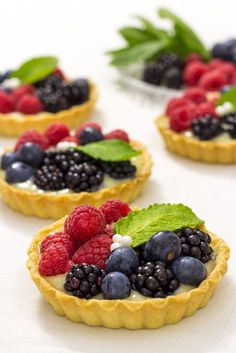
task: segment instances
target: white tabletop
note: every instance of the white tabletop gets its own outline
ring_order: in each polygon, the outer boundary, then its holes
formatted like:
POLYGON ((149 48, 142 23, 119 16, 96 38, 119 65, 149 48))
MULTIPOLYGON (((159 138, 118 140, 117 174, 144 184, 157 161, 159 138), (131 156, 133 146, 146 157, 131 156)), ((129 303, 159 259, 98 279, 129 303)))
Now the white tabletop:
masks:
MULTIPOLYGON (((134 138, 139 139, 148 146, 154 160, 153 173, 141 197, 135 203, 142 207, 154 202, 182 202, 192 207, 199 217, 205 219, 208 228, 226 240, 232 249, 229 271, 208 306, 178 324, 157 330, 145 330, 135 331, 94 328, 81 324, 76 324, 55 315, 52 309, 43 299, 33 283, 25 266, 27 249, 35 232, 52 221, 25 217, 12 211, 0 201, 0 225, 1 235, 0 252, 1 278, 0 293, 1 297, 0 342, 0 351, 6 353, 69 353, 74 352, 89 353, 128 352, 132 350, 138 353, 148 352, 179 353, 188 350, 192 353, 233 353, 236 349, 235 327, 236 323, 236 280, 234 247, 235 243, 236 166, 219 166, 196 163, 171 155, 165 149, 162 141, 153 124, 153 120, 162 110, 162 106, 155 100, 151 101, 141 94, 129 91, 117 82, 115 70, 108 66, 104 51, 120 45, 121 41, 116 33, 116 29, 132 21, 131 14, 147 15, 155 19, 155 10, 158 3, 170 7, 191 22, 208 44, 218 39, 223 39, 236 34, 235 26, 236 6, 234 0, 217 1, 176 0, 154 1, 150 0, 88 1, 74 0, 67 1, 51 0, 32 1, 28 0, 8 0, 0 3, 0 24, 1 42, 0 69, 12 68, 29 57, 47 54, 54 54, 61 58, 61 66, 71 76, 89 76, 99 85, 100 99, 96 110, 93 115, 95 120, 102 123, 105 130, 122 127, 134 138)), ((14 142, 13 140, 0 138, 1 148, 14 142)))

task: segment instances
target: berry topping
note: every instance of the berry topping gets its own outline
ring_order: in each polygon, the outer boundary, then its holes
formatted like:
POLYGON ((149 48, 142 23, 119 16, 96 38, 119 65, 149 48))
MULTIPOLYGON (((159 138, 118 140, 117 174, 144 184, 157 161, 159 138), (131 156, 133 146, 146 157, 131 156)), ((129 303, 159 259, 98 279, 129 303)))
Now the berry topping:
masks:
POLYGON ((174 233, 170 231, 162 231, 153 235, 148 241, 145 246, 144 251, 144 256, 147 261, 157 261, 170 262, 177 258, 181 253, 181 242, 178 236, 174 233))
POLYGON ((77 146, 78 142, 78 141, 76 137, 72 136, 68 136, 64 138, 59 142, 74 142, 77 146))
POLYGON ((6 169, 15 162, 19 161, 18 160, 18 154, 14 152, 6 152, 3 156, 2 154, 1 161, 1 169, 5 170, 6 169))
POLYGON ((166 112, 167 115, 170 116, 171 112, 180 107, 185 106, 187 100, 185 98, 181 97, 182 98, 173 98, 169 100, 167 105, 166 112))
POLYGON ((123 246, 118 248, 113 251, 107 260, 106 263, 105 269, 106 273, 113 272, 121 272, 127 275, 128 276, 132 275, 131 274, 136 272, 139 264, 139 260, 137 252, 132 248, 123 246))
POLYGON ((23 162, 28 164, 33 167, 37 167, 41 165, 43 161, 44 156, 44 152, 43 151, 39 145, 31 142, 27 142, 19 148, 18 152, 18 156, 19 160, 23 162))
POLYGON ((16 111, 20 112, 24 114, 36 114, 42 111, 43 110, 43 106, 39 99, 35 96, 30 94, 25 94, 27 95, 23 95, 22 98, 19 99, 16 104, 16 111))
POLYGON ((26 181, 32 177, 34 173, 34 171, 32 167, 24 163, 20 162, 16 162, 12 164, 6 169, 6 181, 11 184, 14 183, 21 183, 26 181))
POLYGON ((193 118, 193 114, 195 107, 196 106, 192 103, 188 102, 186 104, 172 111, 171 112, 169 116, 170 120, 170 128, 176 132, 180 132, 188 129, 191 127, 191 123, 193 118))
POLYGON ((80 264, 85 263, 98 266, 102 269, 106 268, 105 267, 105 262, 110 254, 110 248, 112 241, 107 235, 99 235, 89 240, 81 246, 79 248, 75 253, 72 259, 74 264, 80 264))
POLYGON ((126 161, 124 162, 102 162, 100 163, 102 168, 104 172, 114 179, 121 179, 130 178, 134 177, 134 176, 136 172, 136 167, 133 165, 132 165, 130 161, 126 161))
POLYGON ((196 106, 192 113, 192 118, 198 118, 202 116, 208 115, 217 116, 215 108, 214 103, 210 101, 199 104, 199 105, 196 106))
POLYGON ((205 91, 201 88, 197 87, 192 87, 185 90, 183 97, 184 98, 191 101, 196 104, 198 104, 202 103, 206 101, 206 95, 205 91))
POLYGON ((95 236, 104 232, 105 228, 105 218, 101 211, 94 207, 87 205, 86 205, 75 208, 73 211, 67 218, 65 222, 65 231, 70 235, 76 240, 80 242, 85 242, 95 236))
POLYGON ((88 122, 81 124, 75 131, 75 136, 77 140, 79 140, 79 136, 82 131, 86 128, 88 127, 93 128, 101 132, 102 132, 102 128, 101 127, 98 123, 94 122, 88 122))
POLYGON ((69 136, 70 132, 68 128, 64 123, 61 123, 57 122, 59 123, 54 123, 49 126, 46 130, 45 132, 45 136, 47 137, 50 146, 54 146, 55 145, 63 139, 69 136))
POLYGON ((40 189, 46 191, 57 191, 62 190, 66 188, 66 185, 64 181, 64 176, 62 172, 55 166, 54 165, 46 166, 48 165, 43 165, 42 167, 36 170, 33 180, 34 184, 40 189))
POLYGON ((21 146, 28 142, 36 143, 37 144, 44 150, 46 150, 48 147, 48 141, 46 137, 35 130, 31 129, 33 130, 28 130, 20 136, 15 146, 15 151, 17 151, 20 147, 21 146))
POLYGON ((112 131, 109 133, 105 135, 105 139, 119 139, 124 141, 128 143, 129 141, 129 137, 127 133, 123 130, 118 129, 113 131, 112 131))
POLYGON ((222 71, 218 69, 214 69, 204 74, 204 76, 202 76, 199 82, 199 86, 205 90, 208 91, 217 91, 221 90, 222 87, 227 84, 227 79, 225 75, 221 73, 223 72, 222 71))
POLYGON ((189 86, 196 86, 198 83, 200 79, 208 70, 208 69, 207 65, 202 62, 198 61, 194 61, 194 62, 189 63, 185 68, 183 75, 185 84, 189 86))
POLYGON ((77 133, 77 137, 80 143, 80 144, 84 145, 89 143, 99 141, 104 139, 103 135, 100 130, 97 129, 92 127, 85 127, 78 135, 77 133))
POLYGON ((205 116, 199 118, 192 121, 192 131, 195 137, 196 136, 198 139, 203 140, 209 140, 217 136, 223 131, 222 129, 220 120, 209 115, 205 115, 205 116))
POLYGON ((11 95, 13 96, 16 101, 20 100, 24 95, 32 95, 35 91, 35 89, 33 85, 25 84, 26 85, 21 85, 21 86, 12 91, 11 95))
POLYGON ((143 74, 143 81, 154 85, 160 85, 163 72, 164 72, 164 66, 160 63, 156 62, 158 63, 151 63, 146 65, 143 74))
POLYGON ((168 69, 163 73, 161 84, 169 88, 176 89, 180 89, 183 84, 182 73, 182 69, 180 69, 176 67, 172 67, 168 69))
POLYGON ((67 86, 66 87, 68 91, 68 99, 71 105, 81 104, 88 100, 89 98, 89 85, 87 80, 83 79, 79 79, 67 84, 67 86))
POLYGON ((102 293, 105 299, 124 299, 128 297, 129 297, 131 290, 131 284, 129 279, 125 274, 118 272, 111 272, 104 277, 101 287, 102 293))
POLYGON ((128 204, 117 199, 112 199, 114 200, 109 200, 100 207, 101 212, 104 214, 106 222, 107 223, 109 224, 117 221, 122 217, 124 217, 128 215, 128 214, 131 210, 128 204))
POLYGON ((72 264, 70 258, 69 260, 69 255, 66 248, 61 244, 53 244, 47 248, 41 256, 38 269, 39 273, 43 276, 53 276, 66 273, 70 269, 71 265, 72 264))
POLYGON ((99 186, 102 184, 104 175, 103 172, 100 167, 99 167, 95 164, 85 162, 78 165, 75 165, 70 167, 66 176, 66 183, 69 189, 70 189, 75 192, 80 192, 84 191, 91 192, 98 190, 99 186))
POLYGON ((53 75, 54 75, 58 76, 61 80, 65 80, 65 76, 63 72, 60 68, 56 68, 54 72, 53 71, 53 75))
POLYGON ((205 267, 202 262, 195 258, 193 257, 188 256, 184 257, 180 257, 173 262, 172 266, 171 266, 174 273, 180 283, 189 285, 197 287, 207 276, 207 271, 205 267))
POLYGON ((48 248, 52 245, 59 244, 63 245, 67 251, 70 258, 73 255, 77 248, 77 247, 74 242, 68 234, 64 232, 55 232, 57 233, 50 234, 41 242, 40 246, 40 250, 41 254, 46 252, 48 248))
POLYGON ((66 281, 64 285, 65 291, 74 296, 81 298, 89 299, 101 292, 101 285, 102 277, 103 273, 101 269, 97 266, 84 263, 80 265, 73 265, 68 273, 66 277, 66 281))
POLYGON ((223 121, 224 131, 228 132, 231 137, 231 138, 236 139, 236 113, 231 113, 223 118, 223 121))
POLYGON ((0 113, 8 113, 13 112, 14 108, 14 101, 11 96, 6 93, 2 91, 0 91, 0 113))

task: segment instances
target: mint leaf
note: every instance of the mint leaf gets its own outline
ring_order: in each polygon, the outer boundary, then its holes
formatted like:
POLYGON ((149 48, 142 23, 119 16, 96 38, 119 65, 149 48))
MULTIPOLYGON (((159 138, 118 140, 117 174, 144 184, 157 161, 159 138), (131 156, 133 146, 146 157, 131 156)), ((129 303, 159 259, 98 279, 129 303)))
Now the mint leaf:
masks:
POLYGON ((165 39, 169 37, 169 36, 166 30, 160 29, 154 25, 151 21, 144 17, 140 16, 136 16, 136 17, 141 23, 147 32, 151 37, 151 34, 154 38, 159 39, 165 39))
POLYGON ((233 87, 223 94, 222 95, 219 99, 216 104, 218 106, 224 104, 225 102, 229 102, 232 103, 233 106, 236 110, 236 86, 233 87))
POLYGON ((153 39, 153 36, 150 37, 144 30, 138 28, 132 27, 124 27, 120 29, 119 32, 129 45, 132 46, 142 43, 151 39, 153 39))
POLYGON ((149 238, 157 232, 164 230, 169 230, 174 231, 180 229, 184 227, 193 227, 198 226, 205 223, 197 217, 190 208, 182 204, 155 204, 144 209, 137 211, 130 212, 126 217, 120 219, 115 225, 115 233, 123 235, 129 235, 132 239, 132 247, 136 247, 143 244, 147 242, 149 238))
POLYGON ((74 149, 84 153, 96 159, 104 161, 115 162, 128 161, 133 157, 139 155, 141 152, 132 148, 131 145, 121 140, 115 139, 108 140, 104 140, 87 144, 83 146, 79 146, 74 149))
POLYGON ((55 70, 58 64, 58 60, 57 58, 52 56, 47 56, 49 57, 39 57, 31 59, 22 64, 19 68, 12 73, 11 77, 19 78, 21 82, 31 84, 43 79, 50 74, 55 70))

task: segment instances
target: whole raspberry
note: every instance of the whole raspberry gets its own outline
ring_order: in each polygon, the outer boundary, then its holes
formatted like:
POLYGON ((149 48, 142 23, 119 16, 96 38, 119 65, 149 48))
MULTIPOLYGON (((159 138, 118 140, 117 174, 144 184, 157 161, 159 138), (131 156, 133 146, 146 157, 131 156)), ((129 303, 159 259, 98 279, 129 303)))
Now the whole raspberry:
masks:
POLYGON ((40 246, 40 249, 41 253, 44 253, 50 246, 55 244, 59 244, 63 245, 66 249, 68 253, 69 257, 73 257, 72 256, 77 249, 78 248, 75 243, 67 233, 63 232, 55 232, 57 233, 50 234, 43 240, 40 246))
POLYGON ((203 63, 198 61, 193 61, 195 62, 192 62, 185 67, 183 75, 185 84, 188 86, 195 86, 197 85, 199 80, 202 76, 202 75, 208 71, 208 69, 207 65, 203 63))
POLYGON ((75 142, 77 145, 78 141, 74 136, 68 136, 64 138, 59 142, 75 142))
POLYGON ((217 91, 221 90, 222 87, 227 84, 226 74, 225 76, 220 69, 215 69, 208 72, 203 75, 202 76, 199 81, 199 87, 200 87, 207 91, 217 91))
POLYGON ((65 76, 63 72, 60 68, 56 68, 53 74, 54 75, 58 76, 60 79, 65 80, 65 76))
POLYGON ((181 107, 177 108, 171 112, 169 116, 170 120, 170 128, 176 132, 180 132, 188 129, 192 126, 191 125, 193 118, 193 112, 195 108, 194 104, 190 102, 187 102, 186 104, 181 107))
POLYGON ((75 136, 79 142, 79 137, 81 133, 85 128, 90 127, 96 129, 101 132, 102 132, 102 128, 101 127, 98 123, 94 122, 88 122, 81 124, 75 131, 75 136))
POLYGON ((28 130, 20 136, 15 146, 14 150, 17 151, 21 146, 27 142, 30 142, 38 144, 43 150, 46 150, 48 147, 49 146, 47 138, 35 130, 33 129, 29 130, 28 130))
POLYGON ((9 94, 6 93, 2 91, 0 91, 0 113, 9 113, 14 111, 14 101, 9 94))
POLYGON ((54 276, 60 274, 67 273, 72 265, 72 264, 67 251, 65 247, 61 244, 54 244, 50 246, 46 249, 46 251, 41 256, 38 268, 39 273, 44 276, 54 276))
POLYGON ((105 139, 119 139, 124 141, 128 143, 129 141, 129 137, 127 133, 123 130, 119 129, 112 131, 109 133, 105 135, 105 139))
POLYGON ((131 210, 128 204, 117 199, 111 199, 113 200, 109 200, 100 207, 101 212, 104 214, 106 222, 107 223, 109 224, 117 221, 121 218, 127 216, 128 214, 131 210))
POLYGON ((184 93, 183 97, 192 102, 196 104, 198 104, 202 103, 206 101, 206 93, 202 88, 196 87, 190 87, 192 88, 188 88, 184 93))
POLYGON ((102 269, 104 269, 106 260, 110 254, 110 248, 112 241, 107 235, 99 235, 91 239, 84 244, 77 250, 72 259, 73 263, 76 264, 80 264, 84 263, 98 266, 102 269))
POLYGON ((67 218, 65 224, 65 231, 70 235, 77 241, 81 242, 85 242, 95 236, 104 232, 105 226, 105 218, 101 211, 96 208, 92 206, 86 205, 76 207, 73 211, 67 218))
POLYGON ((17 101, 23 97, 25 95, 29 94, 33 94, 35 91, 35 89, 33 85, 26 84, 24 85, 23 85, 17 88, 11 92, 11 94, 14 98, 16 102, 17 101))
POLYGON ((182 97, 180 98, 173 98, 169 100, 167 106, 166 111, 166 115, 169 116, 173 110, 175 110, 177 108, 184 106, 186 103, 186 99, 182 97))
POLYGON ((69 128, 63 123, 61 123, 57 122, 59 123, 54 123, 49 126, 45 131, 45 133, 44 133, 47 138, 49 142, 49 145, 52 146, 56 145, 59 142, 66 137, 68 137, 70 133, 69 128))
POLYGON ((16 103, 16 105, 15 110, 24 114, 36 114, 42 111, 43 109, 43 105, 37 97, 31 94, 25 94, 27 95, 23 95, 16 103))
POLYGON ((208 115, 215 117, 217 116, 215 109, 214 103, 210 101, 202 103, 198 105, 197 105, 192 114, 193 115, 193 119, 196 119, 203 116, 208 115))

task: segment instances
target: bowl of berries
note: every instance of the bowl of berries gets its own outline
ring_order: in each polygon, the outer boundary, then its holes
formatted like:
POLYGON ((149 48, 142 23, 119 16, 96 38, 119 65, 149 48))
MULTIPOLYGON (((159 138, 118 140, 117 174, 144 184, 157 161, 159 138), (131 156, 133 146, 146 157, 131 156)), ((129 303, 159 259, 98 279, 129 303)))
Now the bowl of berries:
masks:
POLYGON ((132 210, 128 204, 116 199, 107 201, 98 208, 86 205, 78 206, 67 216, 38 232, 34 237, 28 252, 27 266, 32 279, 45 299, 53 308, 58 315, 65 316, 70 320, 93 326, 103 326, 111 328, 148 329, 160 328, 165 325, 177 323, 185 317, 193 315, 197 310, 207 305, 227 269, 227 261, 229 257, 229 249, 224 241, 205 228, 203 221, 196 216, 190 208, 182 204, 155 204, 143 209, 132 210))
POLYGON ((97 91, 95 85, 89 80, 84 78, 73 80, 66 78, 62 70, 58 68, 58 59, 54 57, 38 57, 27 61, 21 65, 18 69, 5 72, 0 77, 0 135, 9 136, 19 136, 27 130, 32 129, 42 132, 51 124, 57 121, 66 124, 72 128, 77 126, 89 117, 93 110, 97 99, 97 91))

